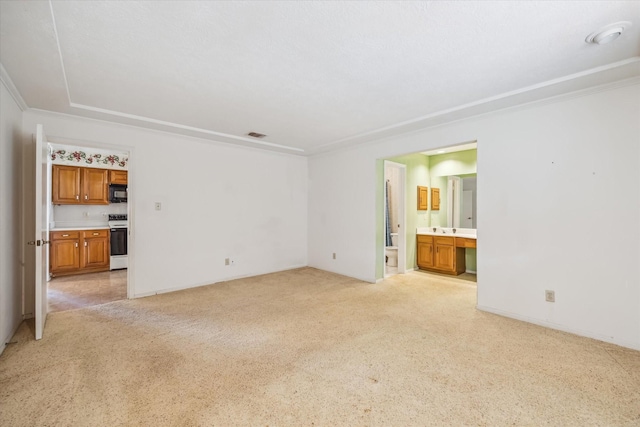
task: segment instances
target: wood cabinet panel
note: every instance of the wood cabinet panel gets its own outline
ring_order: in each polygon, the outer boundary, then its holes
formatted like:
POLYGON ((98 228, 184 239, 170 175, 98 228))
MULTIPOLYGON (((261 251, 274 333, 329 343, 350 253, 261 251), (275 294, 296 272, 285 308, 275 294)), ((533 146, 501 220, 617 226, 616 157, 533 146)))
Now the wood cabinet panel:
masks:
POLYGON ((466 238, 461 238, 455 237, 456 247, 469 248, 476 248, 476 239, 466 238))
POLYGON ((72 272, 77 271, 80 267, 80 263, 79 240, 77 239, 71 239, 51 240, 50 257, 51 271, 57 273, 72 272))
POLYGON ((102 169, 83 168, 83 190, 82 203, 89 204, 108 204, 108 190, 108 175, 109 171, 102 169))
POLYGON ((67 275, 110 270, 110 250, 109 229, 94 230, 55 231, 51 233, 50 269, 53 276, 67 275))
POLYGON ((440 189, 438 188, 431 188, 431 210, 440 210, 440 189))
POLYGON ((109 203, 108 198, 108 186, 109 170, 103 169, 88 168, 73 166, 53 165, 52 170, 52 204, 82 204, 105 205, 109 203))
POLYGON ((81 267, 84 268, 109 267, 109 239, 106 237, 85 237, 83 244, 82 262, 81 267))
POLYGON ((418 193, 418 205, 417 209, 420 210, 428 210, 428 187, 419 186, 417 187, 418 193))
POLYGON ((419 267, 424 268, 429 268, 433 267, 433 242, 422 242, 418 241, 417 254, 417 263, 419 267))
POLYGON ((120 184, 127 185, 128 183, 128 171, 114 170, 110 170, 109 173, 109 182, 112 184, 120 184))
POLYGON ((419 268, 421 268, 442 273, 458 275, 464 272, 466 268, 465 257, 465 248, 458 246, 457 242, 458 238, 445 236, 417 235, 417 263, 419 268))
POLYGON ((444 270, 455 271, 454 254, 454 249, 453 242, 450 244, 444 244, 436 242, 435 247, 436 251, 434 257, 434 267, 438 269, 444 270))
POLYGON ((76 204, 80 203, 81 181, 80 167, 71 166, 53 165, 52 168, 52 203, 57 204, 76 204))

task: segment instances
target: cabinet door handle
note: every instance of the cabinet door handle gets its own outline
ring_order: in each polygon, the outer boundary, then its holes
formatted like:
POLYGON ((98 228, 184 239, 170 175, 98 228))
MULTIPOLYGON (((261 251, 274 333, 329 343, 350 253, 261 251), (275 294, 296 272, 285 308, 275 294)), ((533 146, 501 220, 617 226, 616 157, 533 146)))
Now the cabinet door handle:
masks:
POLYGON ((79 200, 79 195, 77 195, 75 196, 76 200, 79 200))
POLYGON ((85 240, 84 245, 86 247, 87 247, 87 243, 85 240))
POLYGON ((76 241, 75 246, 77 248, 78 248, 78 244, 76 241))
POLYGON ((88 195, 85 194, 85 200, 88 200, 88 195))
POLYGON ((69 234, 63 234, 62 237, 69 237, 69 234))

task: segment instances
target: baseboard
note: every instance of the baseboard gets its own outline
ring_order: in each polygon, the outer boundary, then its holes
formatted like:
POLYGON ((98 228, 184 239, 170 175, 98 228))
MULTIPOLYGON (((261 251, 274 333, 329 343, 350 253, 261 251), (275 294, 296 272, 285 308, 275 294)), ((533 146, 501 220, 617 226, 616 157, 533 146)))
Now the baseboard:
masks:
POLYGON ((14 329, 9 335, 9 336, 3 338, 3 339, 0 346, 0 355, 2 354, 7 346, 7 343, 9 343, 14 335, 15 335, 17 331, 21 325, 23 321, 22 320, 17 323, 17 324, 14 329))
POLYGON ((466 270, 465 273, 476 274, 478 273, 474 270, 466 270))
POLYGON ((525 316, 510 312, 479 305, 475 307, 482 311, 525 322, 552 329, 557 330, 592 339, 640 351, 640 343, 633 343, 617 339, 613 336, 603 335, 584 330, 565 327, 561 325, 525 316))
POLYGON ((273 270, 262 272, 227 277, 219 279, 176 287, 157 290, 148 292, 136 293, 133 295, 133 299, 141 298, 161 294, 205 286, 223 282, 245 278, 252 277, 292 270, 300 268, 307 267, 307 265, 298 265, 296 266, 291 266, 283 269, 273 270))

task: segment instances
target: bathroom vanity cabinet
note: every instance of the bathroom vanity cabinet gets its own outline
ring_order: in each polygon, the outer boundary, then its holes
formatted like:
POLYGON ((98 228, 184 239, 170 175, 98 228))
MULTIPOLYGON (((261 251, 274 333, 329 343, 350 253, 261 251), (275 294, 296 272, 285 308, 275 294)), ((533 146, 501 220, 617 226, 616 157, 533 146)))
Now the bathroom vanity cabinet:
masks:
MULTIPOLYGON (((465 261, 465 246, 460 246, 456 242, 459 238, 444 236, 422 235, 417 235, 417 263, 419 268, 446 274, 458 275, 465 272, 466 268, 465 261)), ((474 239, 468 239, 460 238, 461 242, 465 245, 467 240, 474 241, 474 239)))

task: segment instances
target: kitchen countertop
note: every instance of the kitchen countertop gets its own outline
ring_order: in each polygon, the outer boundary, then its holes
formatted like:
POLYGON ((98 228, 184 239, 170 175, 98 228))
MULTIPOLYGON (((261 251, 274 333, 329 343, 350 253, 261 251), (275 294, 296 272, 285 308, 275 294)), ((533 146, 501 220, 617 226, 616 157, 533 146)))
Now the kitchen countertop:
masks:
POLYGON ((111 228, 107 225, 103 225, 105 226, 83 226, 71 227, 67 226, 51 228, 50 227, 49 231, 69 231, 88 230, 92 230, 107 229, 111 228))

